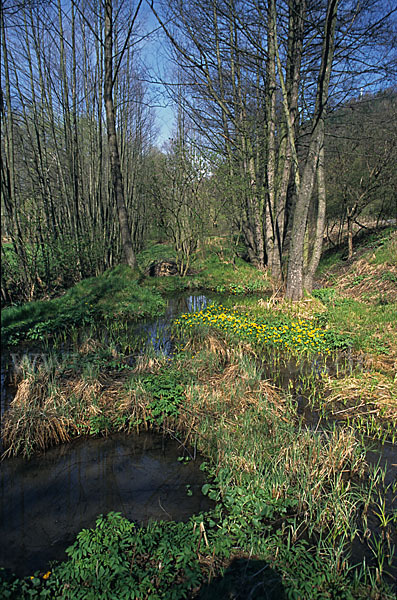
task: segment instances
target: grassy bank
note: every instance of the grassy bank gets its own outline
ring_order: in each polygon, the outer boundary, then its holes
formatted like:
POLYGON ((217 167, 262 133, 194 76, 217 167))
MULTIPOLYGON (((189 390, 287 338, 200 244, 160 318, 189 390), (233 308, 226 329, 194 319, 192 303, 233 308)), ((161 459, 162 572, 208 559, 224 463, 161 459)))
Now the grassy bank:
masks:
POLYGON ((2 345, 11 346, 26 342, 50 340, 54 335, 64 335, 65 339, 73 337, 73 333, 83 328, 93 328, 97 325, 103 328, 118 329, 121 324, 133 323, 145 318, 153 317, 164 311, 166 304, 158 291, 146 289, 137 283, 138 273, 133 272, 126 266, 120 266, 99 277, 84 280, 69 290, 63 295, 53 300, 32 302, 19 306, 4 309, 1 316, 2 336, 2 345))
POLYGON ((2 310, 1 322, 3 347, 14 346, 26 342, 49 341, 55 336, 63 335, 65 339, 73 337, 82 328, 91 328, 93 334, 98 335, 99 330, 104 329, 119 331, 129 324, 157 316, 164 311, 166 304, 164 296, 189 291, 201 290, 238 295, 257 292, 270 292, 272 287, 270 278, 253 267, 237 256, 233 250, 221 250, 222 240, 215 240, 208 244, 195 259, 187 276, 153 277, 149 275, 149 267, 157 261, 166 259, 177 260, 171 246, 158 244, 138 254, 138 268, 134 271, 122 265, 108 271, 100 276, 81 281, 56 299, 31 302, 18 306, 8 307, 2 310))
MULTIPOLYGON (((202 491, 217 502, 214 511, 192 517, 187 523, 154 523, 142 529, 115 513, 99 518, 95 528, 82 531, 68 552, 69 560, 25 579, 6 578, 0 586, 0 594, 12 598, 166 598, 235 598, 389 600, 395 597, 390 583, 393 576, 397 518, 395 511, 384 499, 397 493, 396 485, 385 486, 383 470, 366 462, 367 446, 377 440, 395 443, 396 396, 393 363, 397 346, 392 318, 395 303, 388 291, 387 305, 374 298, 352 298, 337 281, 347 273, 335 270, 330 276, 329 287, 300 303, 288 304, 276 296, 266 299, 235 294, 223 305, 180 317, 174 324, 174 334, 179 341, 173 359, 147 352, 131 364, 119 346, 93 336, 77 341, 72 355, 48 354, 46 363, 25 361, 20 367, 18 389, 3 430, 8 454, 23 453, 27 455, 82 434, 93 435, 154 429, 172 433, 193 456, 198 450, 204 457, 207 482, 202 491)), ((387 254, 393 238, 371 251, 377 262, 380 252, 387 254)), ((153 278, 143 278, 139 288, 157 286, 153 278)), ((154 303, 153 313, 161 308, 161 298, 154 293, 154 303)), ((229 264, 237 280, 239 265, 229 264)))

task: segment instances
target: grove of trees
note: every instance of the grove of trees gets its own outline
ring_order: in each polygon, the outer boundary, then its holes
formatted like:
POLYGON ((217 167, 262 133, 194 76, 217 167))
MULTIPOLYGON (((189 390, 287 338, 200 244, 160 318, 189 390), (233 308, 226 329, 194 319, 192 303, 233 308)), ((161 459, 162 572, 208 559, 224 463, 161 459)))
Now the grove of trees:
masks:
POLYGON ((285 282, 286 296, 294 301, 310 290, 321 253, 325 230, 342 233, 346 226, 352 253, 353 225, 367 218, 396 219, 396 55, 396 9, 390 0, 162 0, 157 1, 89 0, 6 1, 1 4, 1 99, 2 301, 7 303, 35 298, 62 289, 82 278, 99 273, 122 260, 135 267, 135 254, 153 240, 167 239, 175 245, 182 277, 187 272, 201 239, 212 233, 240 239, 252 264, 285 282), (150 23, 162 38, 164 74, 161 87, 176 107, 175 135, 166 147, 157 149, 151 73, 143 58, 151 41, 150 23))

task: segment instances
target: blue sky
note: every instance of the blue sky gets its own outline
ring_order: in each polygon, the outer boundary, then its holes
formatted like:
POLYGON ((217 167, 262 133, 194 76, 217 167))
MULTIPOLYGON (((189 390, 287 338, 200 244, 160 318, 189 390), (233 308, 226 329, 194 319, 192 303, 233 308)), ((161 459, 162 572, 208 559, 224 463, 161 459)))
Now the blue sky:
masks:
MULTIPOLYGON (((142 61, 149 72, 150 80, 156 83, 149 84, 150 94, 156 115, 156 126, 159 131, 159 133, 156 145, 160 148, 172 136, 175 119, 174 111, 165 89, 161 82, 162 81, 171 79, 172 75, 173 66, 167 55, 165 37, 160 30, 156 32, 142 44, 142 61)), ((153 31, 158 28, 158 24, 153 14, 147 6, 142 6, 142 20, 145 31, 153 31)))

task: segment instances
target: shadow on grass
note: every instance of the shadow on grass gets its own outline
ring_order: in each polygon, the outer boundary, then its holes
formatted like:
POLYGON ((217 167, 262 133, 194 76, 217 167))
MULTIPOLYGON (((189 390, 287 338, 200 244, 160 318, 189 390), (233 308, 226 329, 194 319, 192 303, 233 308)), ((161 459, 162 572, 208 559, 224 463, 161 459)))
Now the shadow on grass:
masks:
POLYGON ((194 600, 285 600, 285 594, 280 575, 275 572, 265 561, 260 560, 234 559, 226 571, 223 577, 219 577, 215 579, 210 583, 203 586, 194 600))

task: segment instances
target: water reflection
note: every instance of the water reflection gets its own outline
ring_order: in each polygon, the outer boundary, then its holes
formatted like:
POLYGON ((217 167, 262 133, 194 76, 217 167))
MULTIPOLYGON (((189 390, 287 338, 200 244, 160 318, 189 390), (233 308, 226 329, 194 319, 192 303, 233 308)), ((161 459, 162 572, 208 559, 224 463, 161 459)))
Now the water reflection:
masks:
POLYGON ((186 295, 170 298, 168 304, 165 314, 158 318, 139 325, 137 328, 137 336, 145 339, 145 349, 152 348, 157 353, 167 356, 171 356, 174 350, 174 346, 171 333, 172 320, 183 313, 203 310, 210 304, 211 300, 206 296, 202 295, 186 295))
POLYGON ((169 520, 187 520, 192 514, 207 510, 210 506, 208 499, 200 493, 204 478, 197 462, 190 461, 186 465, 177 460, 181 453, 177 442, 154 434, 142 434, 138 436, 124 436, 120 434, 109 438, 78 440, 70 445, 54 448, 37 458, 27 461, 17 458, 6 460, 1 464, 0 485, 0 566, 8 568, 20 575, 26 575, 38 569, 43 569, 49 560, 67 558, 63 550, 74 541, 76 535, 81 529, 93 526, 98 514, 105 514, 110 511, 118 511, 128 518, 144 524, 150 519, 169 520))

